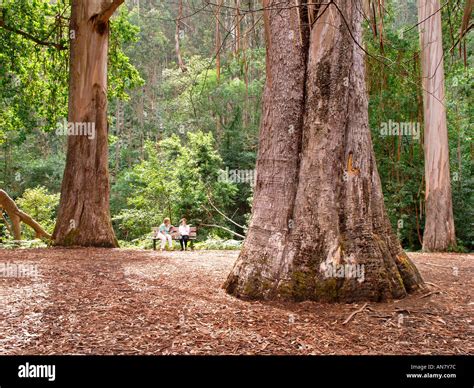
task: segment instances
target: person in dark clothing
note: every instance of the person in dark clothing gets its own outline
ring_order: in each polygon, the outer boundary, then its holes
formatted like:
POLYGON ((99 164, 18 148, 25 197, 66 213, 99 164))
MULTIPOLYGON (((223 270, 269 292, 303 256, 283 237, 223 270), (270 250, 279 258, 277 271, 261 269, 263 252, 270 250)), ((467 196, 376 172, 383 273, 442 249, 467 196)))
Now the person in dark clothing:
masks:
POLYGON ((187 219, 183 218, 180 223, 179 230, 179 239, 181 247, 181 251, 186 251, 190 233, 190 226, 186 224, 187 219))

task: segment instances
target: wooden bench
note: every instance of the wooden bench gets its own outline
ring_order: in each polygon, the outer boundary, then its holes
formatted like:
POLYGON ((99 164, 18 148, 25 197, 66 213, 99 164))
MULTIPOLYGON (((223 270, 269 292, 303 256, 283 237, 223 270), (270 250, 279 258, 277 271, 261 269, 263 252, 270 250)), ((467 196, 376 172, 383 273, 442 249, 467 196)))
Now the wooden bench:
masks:
MULTIPOLYGON (((197 235, 197 227, 190 226, 190 230, 189 239, 190 243, 190 247, 193 251, 193 243, 195 239, 196 241, 197 235)), ((152 231, 153 250, 156 250, 156 241, 158 240, 162 241, 158 238, 159 227, 154 227, 153 226, 152 231)), ((179 240, 180 235, 179 234, 179 228, 177 227, 173 227, 169 230, 173 240, 179 240)))

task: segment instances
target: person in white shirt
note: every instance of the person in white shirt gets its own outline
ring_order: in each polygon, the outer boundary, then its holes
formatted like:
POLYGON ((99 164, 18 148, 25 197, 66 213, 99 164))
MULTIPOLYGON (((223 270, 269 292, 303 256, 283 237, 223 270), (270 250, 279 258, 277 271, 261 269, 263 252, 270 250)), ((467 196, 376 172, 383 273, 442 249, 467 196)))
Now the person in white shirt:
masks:
POLYGON ((190 233, 190 226, 186 224, 187 219, 183 218, 180 223, 179 230, 179 239, 181 247, 181 251, 186 251, 190 233))

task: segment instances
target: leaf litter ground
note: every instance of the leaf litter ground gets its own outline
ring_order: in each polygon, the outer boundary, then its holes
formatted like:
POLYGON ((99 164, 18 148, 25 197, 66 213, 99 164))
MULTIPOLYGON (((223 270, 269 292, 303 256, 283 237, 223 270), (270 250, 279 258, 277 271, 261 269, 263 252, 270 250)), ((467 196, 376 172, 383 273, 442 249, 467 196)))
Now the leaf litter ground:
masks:
POLYGON ((400 300, 383 303, 355 304, 338 304, 243 301, 227 295, 221 287, 238 255, 238 251, 159 252, 122 249, 54 249, 0 250, 0 263, 35 265, 39 275, 32 277, 0 277, 0 354, 14 355, 35 354, 180 354, 203 355, 228 354, 339 354, 474 354, 474 331, 472 294, 474 269, 474 254, 431 254, 409 253, 427 282, 427 289, 400 300))

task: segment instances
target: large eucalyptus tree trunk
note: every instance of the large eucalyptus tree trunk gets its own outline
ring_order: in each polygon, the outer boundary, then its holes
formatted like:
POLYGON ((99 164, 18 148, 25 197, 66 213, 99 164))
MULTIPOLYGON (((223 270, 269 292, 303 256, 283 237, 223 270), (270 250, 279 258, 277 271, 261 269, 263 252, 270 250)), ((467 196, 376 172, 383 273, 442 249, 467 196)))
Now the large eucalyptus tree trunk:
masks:
POLYGON ((425 227, 423 239, 423 251, 444 251, 456 244, 452 204, 449 158, 448 136, 446 118, 444 74, 441 17, 439 0, 420 0, 418 4, 422 70, 424 111, 424 143, 425 165, 425 179, 426 183, 425 194, 426 212, 425 227))
POLYGON ((115 10, 125 0, 73 0, 70 26, 71 38, 68 124, 81 128, 85 125, 95 129, 86 133, 77 131, 68 137, 66 164, 62 183, 61 196, 57 222, 53 235, 56 245, 66 245, 113 247, 118 246, 112 227, 109 210, 108 132, 107 117, 107 67, 109 28, 109 19, 115 10))
POLYGON ((403 251, 387 218, 368 125, 368 105, 365 87, 364 53, 354 41, 361 42, 361 0, 335 0, 334 4, 294 7, 294 3, 268 0, 264 2, 267 46, 267 75, 257 168, 257 180, 252 217, 247 238, 240 255, 224 286, 229 293, 242 298, 273 298, 330 301, 383 300, 403 297, 423 283, 418 271, 403 251))

